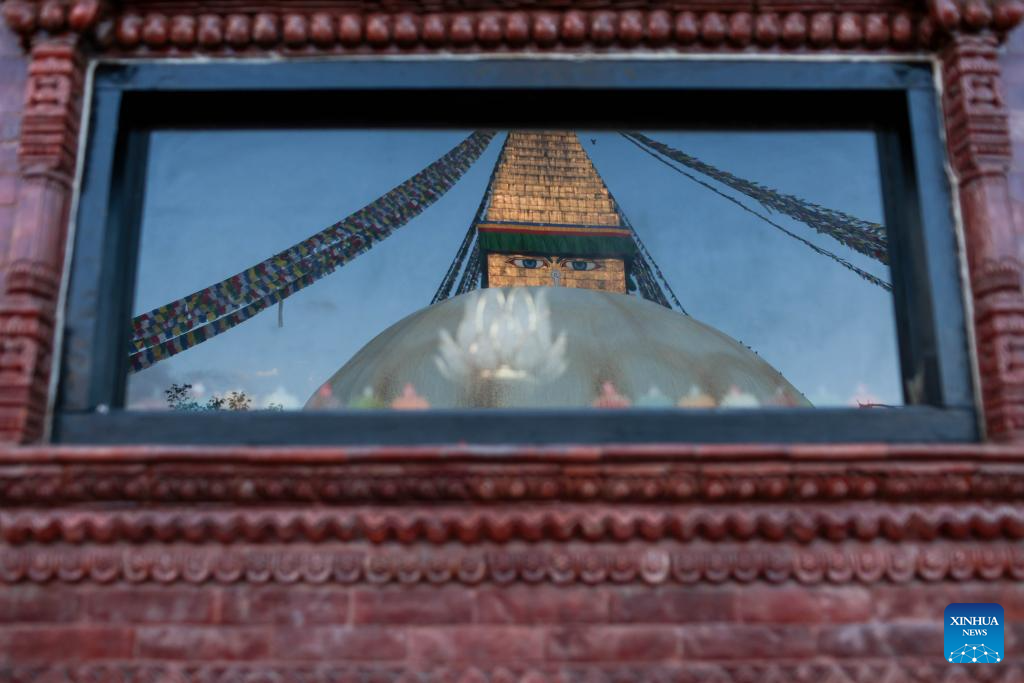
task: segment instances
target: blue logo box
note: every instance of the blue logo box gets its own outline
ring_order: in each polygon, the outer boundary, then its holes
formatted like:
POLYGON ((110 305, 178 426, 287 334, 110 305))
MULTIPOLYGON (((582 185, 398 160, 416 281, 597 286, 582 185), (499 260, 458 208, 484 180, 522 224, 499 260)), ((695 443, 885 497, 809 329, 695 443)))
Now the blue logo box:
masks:
POLYGON ((944 613, 944 657, 947 662, 975 664, 1002 662, 1005 657, 1004 644, 1004 611, 1001 605, 994 603, 954 603, 947 606, 944 613))

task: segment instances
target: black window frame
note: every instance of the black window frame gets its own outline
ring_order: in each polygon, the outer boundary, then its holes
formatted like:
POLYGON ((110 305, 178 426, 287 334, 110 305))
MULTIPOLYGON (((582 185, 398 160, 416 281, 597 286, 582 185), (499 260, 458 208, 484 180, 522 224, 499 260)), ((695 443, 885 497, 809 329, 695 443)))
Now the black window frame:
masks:
POLYGON ((126 443, 344 445, 674 443, 976 442, 980 439, 958 245, 932 61, 597 58, 437 58, 421 59, 350 59, 268 62, 96 62, 91 72, 90 112, 69 269, 52 439, 64 443, 122 444, 126 443), (886 222, 890 229, 893 292, 906 406, 890 409, 843 408, 728 410, 480 410, 184 413, 123 411, 131 309, 149 130, 162 127, 331 126, 441 126, 499 128, 513 126, 627 126, 633 130, 655 125, 765 127, 871 125, 878 134, 886 222), (442 106, 409 107, 413 97, 442 106))

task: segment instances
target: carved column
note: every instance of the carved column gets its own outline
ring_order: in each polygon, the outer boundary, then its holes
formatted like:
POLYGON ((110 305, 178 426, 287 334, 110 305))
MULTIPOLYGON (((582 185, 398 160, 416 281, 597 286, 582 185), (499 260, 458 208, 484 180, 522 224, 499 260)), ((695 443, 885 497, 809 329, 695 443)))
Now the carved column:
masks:
POLYGON ((41 438, 54 340, 54 319, 62 266, 80 120, 84 69, 76 35, 42 39, 32 47, 19 151, 20 186, 0 304, 0 441, 27 442, 41 438))
POLYGON ((959 182, 959 196, 965 224, 965 236, 973 297, 977 348, 985 423, 989 439, 1011 441, 1024 440, 1024 292, 1021 281, 1022 265, 1016 257, 1018 234, 1013 218, 1007 175, 1012 160, 1007 108, 1002 92, 996 37, 989 34, 954 35, 943 52, 944 100, 947 135, 951 161, 959 182))

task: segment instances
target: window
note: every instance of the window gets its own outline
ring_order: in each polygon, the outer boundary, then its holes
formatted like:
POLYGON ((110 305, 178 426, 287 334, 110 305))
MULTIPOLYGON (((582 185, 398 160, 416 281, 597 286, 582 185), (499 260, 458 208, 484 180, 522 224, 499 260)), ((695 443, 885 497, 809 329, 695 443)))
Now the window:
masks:
POLYGON ((953 229, 929 65, 631 61, 585 62, 469 61, 418 63, 396 61, 213 65, 119 64, 99 68, 72 267, 56 434, 68 441, 156 440, 336 443, 663 441, 969 440, 976 437, 953 229))

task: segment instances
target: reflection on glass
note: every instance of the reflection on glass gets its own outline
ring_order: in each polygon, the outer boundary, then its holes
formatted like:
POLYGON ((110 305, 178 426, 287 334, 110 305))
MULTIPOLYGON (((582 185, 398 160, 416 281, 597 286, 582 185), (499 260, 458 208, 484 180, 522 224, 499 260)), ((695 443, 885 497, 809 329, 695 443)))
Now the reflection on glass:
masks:
POLYGON ((874 135, 865 131, 738 132, 445 131, 159 131, 151 140, 136 296, 129 409, 400 409, 518 407, 569 408, 749 408, 783 406, 892 406, 902 404, 874 135))

